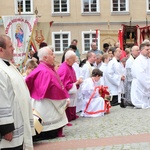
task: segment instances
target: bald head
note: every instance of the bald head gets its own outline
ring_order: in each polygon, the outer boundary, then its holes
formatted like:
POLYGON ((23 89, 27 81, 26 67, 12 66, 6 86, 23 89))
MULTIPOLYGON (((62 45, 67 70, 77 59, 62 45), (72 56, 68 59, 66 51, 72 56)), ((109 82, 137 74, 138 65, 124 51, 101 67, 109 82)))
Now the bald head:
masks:
POLYGON ((131 50, 132 55, 135 57, 137 57, 140 53, 139 46, 133 46, 131 50))
POLYGON ((132 51, 139 49, 139 46, 133 46, 131 50, 132 51))

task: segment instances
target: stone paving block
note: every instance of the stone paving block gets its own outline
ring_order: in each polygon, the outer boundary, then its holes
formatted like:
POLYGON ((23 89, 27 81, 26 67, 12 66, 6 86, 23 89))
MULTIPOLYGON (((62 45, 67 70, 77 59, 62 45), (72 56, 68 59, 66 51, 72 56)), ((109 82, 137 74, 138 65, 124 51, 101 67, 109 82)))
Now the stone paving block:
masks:
MULTIPOLYGON (((43 143, 46 143, 51 145, 56 142, 56 143, 61 142, 66 142, 66 143, 75 141, 80 140, 84 140, 95 139, 94 142, 97 139, 104 138, 112 138, 112 139, 118 136, 124 137, 124 136, 144 134, 150 133, 150 118, 149 120, 150 113, 150 109, 135 109, 128 107, 124 109, 123 109, 118 106, 114 106, 116 107, 112 107, 110 114, 105 115, 104 117, 94 118, 89 118, 81 117, 76 120, 72 121, 73 126, 69 127, 65 125, 64 130, 65 137, 61 138, 58 138, 44 141, 43 143)), ((77 147, 76 150, 90 150, 92 148, 96 150, 150 150, 150 143, 132 143, 128 144, 114 145, 99 146, 98 148, 98 145, 94 147, 93 146, 85 148, 83 148, 77 147)), ((38 147, 36 145, 35 150, 38 150, 38 147)), ((47 148, 49 147, 45 145, 46 149, 47 148)), ((42 147, 42 150, 46 150, 45 148, 43 149, 42 147)), ((76 149, 70 149, 70 150, 74 150, 76 149)), ((68 150, 68 149, 64 149, 64 150, 68 150)), ((48 149, 51 150, 53 149, 48 149)))

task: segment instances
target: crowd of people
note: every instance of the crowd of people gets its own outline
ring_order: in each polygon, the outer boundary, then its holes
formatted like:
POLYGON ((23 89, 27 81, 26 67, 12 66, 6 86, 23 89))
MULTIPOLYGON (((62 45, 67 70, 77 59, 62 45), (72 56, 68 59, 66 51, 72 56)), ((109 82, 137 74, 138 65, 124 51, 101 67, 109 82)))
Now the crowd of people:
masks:
POLYGON ((72 126, 71 121, 78 118, 77 112, 80 112, 81 117, 97 117, 104 116, 106 112, 106 99, 100 94, 100 87, 107 87, 109 91, 110 102, 109 102, 112 107, 118 105, 122 108, 129 106, 143 109, 150 108, 150 42, 147 40, 143 42, 140 46, 133 46, 131 49, 121 50, 119 44, 117 43, 112 47, 108 44, 104 42, 102 50, 98 50, 96 41, 91 43, 91 49, 86 53, 86 58, 82 59, 81 58, 77 45, 78 41, 76 39, 72 40, 71 45, 66 48, 63 54, 61 62, 55 62, 55 51, 52 46, 48 46, 45 42, 41 43, 38 52, 36 53, 31 52, 25 66, 25 76, 22 75, 11 62, 13 55, 14 48, 10 38, 6 35, 0 35, 0 91, 1 95, 0 116, 0 144, 2 150, 9 149, 17 150, 26 149, 33 149, 33 142, 58 137, 63 137, 63 126, 72 126))

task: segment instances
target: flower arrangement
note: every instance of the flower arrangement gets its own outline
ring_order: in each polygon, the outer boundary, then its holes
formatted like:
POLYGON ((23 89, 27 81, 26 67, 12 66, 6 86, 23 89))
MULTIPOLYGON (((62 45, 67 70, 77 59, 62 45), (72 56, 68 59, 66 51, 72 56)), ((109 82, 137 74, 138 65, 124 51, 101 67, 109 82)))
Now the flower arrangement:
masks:
POLYGON ((111 98, 110 93, 107 86, 102 86, 104 85, 98 87, 100 96, 105 100, 105 106, 106 110, 105 113, 109 113, 110 111, 111 105, 110 104, 110 100, 111 98))
POLYGON ((100 86, 99 87, 99 93, 101 97, 105 100, 111 101, 110 100, 110 94, 107 86, 102 86, 104 85, 100 86))

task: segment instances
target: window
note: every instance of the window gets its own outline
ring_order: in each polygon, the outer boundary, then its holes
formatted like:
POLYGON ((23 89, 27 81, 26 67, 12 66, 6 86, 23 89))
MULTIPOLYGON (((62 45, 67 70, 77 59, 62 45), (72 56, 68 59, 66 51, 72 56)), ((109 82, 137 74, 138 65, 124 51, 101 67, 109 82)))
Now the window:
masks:
POLYGON ((70 43, 70 32, 53 32, 52 34, 53 40, 53 44, 55 53, 63 53, 63 52, 67 47, 68 49, 68 47, 70 43))
POLYGON ((83 47, 82 45, 83 49, 82 54, 83 52, 83 54, 87 52, 91 49, 91 44, 92 42, 96 42, 99 50, 100 46, 99 44, 100 42, 100 36, 99 38, 100 33, 98 31, 98 36, 96 39, 96 31, 85 31, 87 32, 82 32, 82 41, 83 39, 82 43, 83 47))
POLYGON ((82 12, 85 13, 95 13, 99 12, 99 0, 82 0, 82 12))
POLYGON ((112 8, 111 6, 112 10, 112 12, 127 12, 129 7, 128 4, 130 3, 128 1, 130 0, 111 0, 112 4, 112 8))
POLYGON ((149 12, 150 14, 150 0, 147 0, 147 12, 149 12))
POLYGON ((69 13, 69 0, 52 0, 53 12, 53 13, 58 14, 59 14, 62 13, 60 14, 65 13, 69 13))
POLYGON ((21 10, 21 14, 33 14, 33 0, 19 0, 21 1, 15 0, 15 14, 19 14, 19 8, 21 10))

